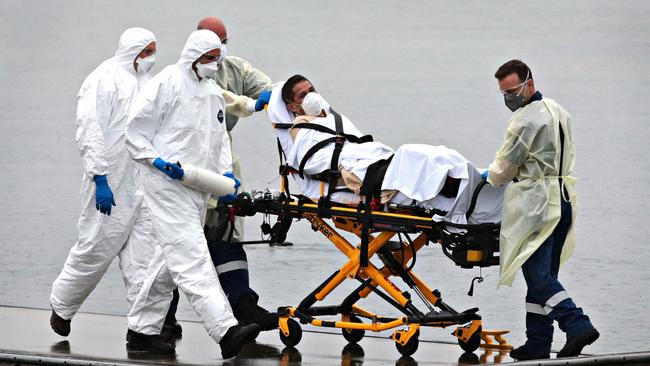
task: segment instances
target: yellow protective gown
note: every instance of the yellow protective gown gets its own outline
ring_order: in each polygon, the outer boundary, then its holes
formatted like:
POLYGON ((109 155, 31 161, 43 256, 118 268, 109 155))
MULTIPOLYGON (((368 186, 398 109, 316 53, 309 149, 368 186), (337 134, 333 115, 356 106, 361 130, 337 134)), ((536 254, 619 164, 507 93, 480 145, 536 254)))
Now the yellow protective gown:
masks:
POLYGON ((573 226, 577 211, 577 202, 575 190, 576 179, 571 175, 575 162, 575 149, 571 127, 571 118, 567 111, 551 99, 544 98, 540 101, 535 101, 517 110, 510 119, 501 148, 497 151, 495 159, 489 166, 488 181, 492 186, 499 186, 515 178, 519 181, 509 184, 505 191, 500 237, 500 277, 498 285, 511 285, 517 271, 523 264, 552 233, 561 216, 561 199, 570 200, 572 207, 572 225, 565 242, 561 257, 561 264, 574 252, 575 238, 573 226), (564 133, 564 146, 562 172, 560 172, 560 124, 564 133), (559 180, 560 176, 568 195, 563 195, 559 180))

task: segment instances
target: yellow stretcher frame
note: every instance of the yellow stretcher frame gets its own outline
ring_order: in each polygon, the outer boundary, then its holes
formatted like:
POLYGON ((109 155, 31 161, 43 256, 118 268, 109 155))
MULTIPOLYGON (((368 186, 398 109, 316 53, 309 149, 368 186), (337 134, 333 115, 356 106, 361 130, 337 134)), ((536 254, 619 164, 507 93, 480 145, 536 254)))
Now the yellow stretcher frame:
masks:
MULTIPOLYGON (((361 339, 365 331, 376 332, 404 327, 405 329, 394 331, 391 337, 401 355, 409 356, 417 350, 420 327, 424 326, 445 328, 449 326, 460 325, 452 333, 464 351, 472 352, 479 348, 507 350, 513 347, 502 337, 508 330, 492 331, 482 330, 482 321, 475 308, 459 313, 444 303, 438 290, 433 290, 410 269, 407 273, 417 291, 432 305, 442 311, 424 314, 415 308, 407 294, 391 281, 395 269, 384 263, 384 267, 378 269, 370 260, 365 268, 360 264, 361 246, 354 246, 320 216, 321 208, 318 204, 291 201, 283 204, 284 214, 307 219, 314 230, 324 235, 348 260, 296 307, 279 307, 279 331, 282 342, 289 347, 297 345, 302 338, 302 330, 296 319, 301 323, 319 327, 341 328, 346 340, 353 342, 361 339), (407 310, 414 310, 411 314, 395 318, 379 316, 355 304, 360 299, 368 296, 378 288, 384 291, 384 299, 407 310), (325 300, 332 291, 347 279, 362 281, 362 286, 351 293, 339 306, 313 306, 316 302, 325 300), (318 315, 341 315, 341 321, 319 320, 318 315), (362 323, 359 317, 371 319, 371 323, 362 323)), ((427 232, 432 228, 432 218, 400 213, 372 211, 371 215, 377 219, 384 218, 399 221, 408 221, 411 232, 418 231, 418 236, 412 241, 402 243, 404 250, 391 253, 405 271, 414 253, 430 242, 427 232)), ((328 207, 327 212, 336 228, 361 236, 361 225, 358 221, 359 214, 364 212, 352 207, 328 207)), ((386 252, 387 244, 399 232, 389 228, 384 232, 374 229, 374 235, 370 235, 366 257, 371 258, 380 251, 386 252)), ((258 208, 257 212, 277 213, 258 208)))

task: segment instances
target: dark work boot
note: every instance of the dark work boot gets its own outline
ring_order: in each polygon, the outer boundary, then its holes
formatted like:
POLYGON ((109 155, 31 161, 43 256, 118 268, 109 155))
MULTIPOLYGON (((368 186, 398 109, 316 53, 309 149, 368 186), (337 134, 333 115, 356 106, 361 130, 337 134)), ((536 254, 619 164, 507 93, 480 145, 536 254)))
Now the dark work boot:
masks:
POLYGON ((550 358, 550 353, 542 354, 534 354, 525 344, 517 348, 511 350, 509 354, 511 358, 520 361, 529 360, 542 359, 546 359, 550 358))
POLYGON ((70 326, 71 320, 66 320, 62 318, 53 310, 50 319, 50 324, 52 329, 58 334, 65 337, 69 335, 70 331, 70 326))
POLYGON ((239 354, 243 345, 252 341, 256 338, 259 333, 260 329, 257 324, 248 324, 250 325, 236 326, 230 327, 219 343, 221 350, 222 358, 225 359, 231 358, 239 354))
POLYGON ((568 340, 564 347, 557 353, 557 358, 572 357, 579 356, 585 346, 589 345, 596 341, 599 337, 599 332, 594 328, 589 330, 575 336, 568 340))
POLYGON ((173 340, 182 338, 182 327, 173 315, 171 317, 168 313, 161 331, 161 337, 165 340, 169 340, 173 341, 173 340))
POLYGON ((164 342, 159 335, 147 335, 133 331, 129 329, 126 336, 127 343, 126 346, 128 352, 146 353, 154 355, 170 355, 175 353, 175 347, 171 344, 164 342))
POLYGON ((235 308, 233 309, 234 315, 237 319, 240 325, 255 324, 259 325, 261 331, 266 331, 276 329, 278 328, 279 317, 277 313, 268 311, 257 304, 257 299, 253 294, 248 294, 243 296, 239 299, 235 308))

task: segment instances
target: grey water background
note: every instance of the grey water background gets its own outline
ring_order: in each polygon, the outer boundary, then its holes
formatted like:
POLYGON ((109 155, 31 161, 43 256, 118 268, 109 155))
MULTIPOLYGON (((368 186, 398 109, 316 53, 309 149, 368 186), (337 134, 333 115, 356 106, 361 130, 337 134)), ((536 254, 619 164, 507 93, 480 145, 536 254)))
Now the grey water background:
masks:
MULTIPOLYGON (((297 72, 308 76, 330 103, 353 120, 362 131, 393 147, 408 143, 443 144, 458 150, 477 166, 487 166, 500 143, 510 113, 504 105, 492 74, 502 62, 519 57, 531 66, 539 91, 563 104, 573 115, 578 157, 575 175, 579 177, 580 208, 576 225, 578 242, 575 254, 561 271, 560 280, 601 332, 601 339, 586 350, 597 353, 649 350, 647 328, 650 297, 649 200, 650 42, 650 3, 645 1, 453 1, 380 2, 376 1, 271 2, 87 1, 25 1, 0 2, 0 223, 0 305, 47 308, 50 288, 76 238, 81 166, 74 140, 75 94, 87 74, 115 51, 119 35, 126 27, 143 26, 156 33, 158 44, 156 72, 177 59, 187 36, 204 15, 218 15, 226 21, 230 36, 229 53, 245 58, 279 82, 297 72)), ((346 260, 342 254, 304 221, 295 223, 289 235, 294 247, 282 248, 261 245, 247 247, 253 285, 265 306, 294 305, 346 260)), ((479 306, 487 329, 511 329, 510 342, 518 346, 524 339, 524 281, 519 275, 512 287, 496 288, 498 268, 482 270, 487 277, 470 298, 466 294, 471 280, 479 271, 459 269, 434 246, 421 250, 414 270, 459 310, 479 306)), ((278 188, 275 137, 264 114, 240 121, 234 133, 234 146, 242 160, 247 188, 278 188)), ((125 314, 128 310, 120 275, 115 262, 80 311, 125 314)), ((425 329, 422 339, 453 341, 447 330, 425 329)), ((259 238, 259 217, 247 220, 247 239, 259 238)), ((198 319, 184 299, 178 317, 191 320, 198 319)), ((368 307, 379 311, 391 309, 377 299, 366 301, 368 307)), ((560 349, 565 338, 557 329, 553 348, 560 349)))

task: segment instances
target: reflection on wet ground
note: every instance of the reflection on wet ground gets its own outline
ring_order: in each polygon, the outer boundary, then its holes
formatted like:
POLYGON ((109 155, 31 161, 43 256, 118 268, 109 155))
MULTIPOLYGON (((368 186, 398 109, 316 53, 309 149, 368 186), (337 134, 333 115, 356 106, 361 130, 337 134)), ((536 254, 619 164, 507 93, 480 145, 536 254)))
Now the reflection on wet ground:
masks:
POLYGON ((4 353, 17 353, 25 355, 38 355, 60 360, 64 358, 137 363, 213 365, 328 365, 339 364, 343 366, 354 365, 445 365, 511 362, 507 354, 479 349, 476 353, 465 353, 455 344, 421 340, 418 350, 410 357, 400 356, 387 334, 381 333, 364 337, 358 344, 349 343, 338 333, 311 332, 307 326, 301 342, 295 347, 285 347, 280 341, 277 331, 261 333, 256 342, 245 345, 240 354, 233 359, 221 360, 219 348, 207 334, 199 322, 182 322, 184 337, 176 341, 176 355, 164 358, 126 352, 124 336, 126 332, 126 319, 120 316, 80 313, 73 319, 71 335, 66 339, 62 339, 51 330, 49 324, 49 311, 23 308, 0 307, 0 328, 6 330, 0 334, 0 343, 4 353))

